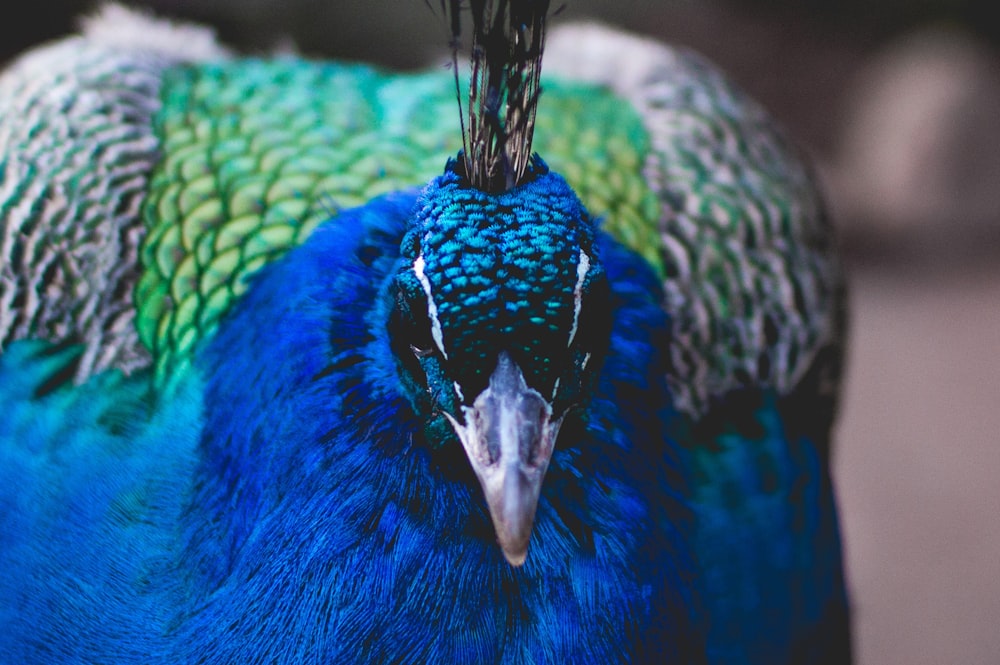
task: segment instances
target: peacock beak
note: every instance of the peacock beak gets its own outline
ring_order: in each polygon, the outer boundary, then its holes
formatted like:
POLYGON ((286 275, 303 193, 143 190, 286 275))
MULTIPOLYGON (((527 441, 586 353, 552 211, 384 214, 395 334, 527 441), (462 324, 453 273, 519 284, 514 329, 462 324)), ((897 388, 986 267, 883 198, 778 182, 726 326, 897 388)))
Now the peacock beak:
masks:
POLYGON ((471 407, 463 406, 465 425, 448 415, 483 489, 499 543, 506 559, 511 565, 518 566, 524 563, 544 475, 549 464, 562 418, 552 419, 552 407, 537 391, 527 386, 522 371, 506 352, 502 352, 486 389, 478 395, 471 407))

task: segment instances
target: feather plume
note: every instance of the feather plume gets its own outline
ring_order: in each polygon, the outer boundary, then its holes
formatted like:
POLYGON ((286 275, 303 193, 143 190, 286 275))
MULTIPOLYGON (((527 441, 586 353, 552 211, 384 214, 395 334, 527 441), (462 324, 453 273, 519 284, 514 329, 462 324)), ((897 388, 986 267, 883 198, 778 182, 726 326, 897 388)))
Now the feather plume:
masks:
POLYGON ((464 166, 470 185, 481 190, 494 193, 510 190, 524 179, 530 160, 536 108, 541 91, 540 76, 549 0, 469 0, 467 4, 472 17, 471 56, 468 114, 466 121, 457 69, 458 51, 461 46, 461 0, 442 0, 441 5, 450 20, 451 42, 462 124, 464 166))

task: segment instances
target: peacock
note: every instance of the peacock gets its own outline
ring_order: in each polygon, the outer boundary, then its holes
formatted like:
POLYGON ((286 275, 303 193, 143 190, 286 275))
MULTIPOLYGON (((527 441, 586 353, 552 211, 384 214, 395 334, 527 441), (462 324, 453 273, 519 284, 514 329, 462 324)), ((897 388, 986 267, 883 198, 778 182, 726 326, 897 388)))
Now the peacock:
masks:
POLYGON ((832 227, 805 158, 770 116, 701 55, 591 22, 547 28, 547 0, 448 0, 436 6, 453 51, 450 65, 411 74, 295 56, 243 57, 220 44, 210 30, 108 5, 83 21, 80 33, 25 53, 0 74, 0 647, 1 663, 849 663, 851 630, 829 456, 844 346, 845 295, 832 227))

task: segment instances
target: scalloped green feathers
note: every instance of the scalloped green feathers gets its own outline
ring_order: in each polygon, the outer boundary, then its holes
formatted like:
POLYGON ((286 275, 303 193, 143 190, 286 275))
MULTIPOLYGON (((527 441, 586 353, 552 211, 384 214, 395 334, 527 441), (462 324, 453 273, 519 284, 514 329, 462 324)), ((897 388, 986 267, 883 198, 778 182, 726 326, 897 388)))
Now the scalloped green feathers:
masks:
MULTIPOLYGON (((461 146, 450 74, 388 75, 365 66, 326 64, 297 60, 249 60, 183 68, 168 74, 162 88, 163 107, 154 121, 163 156, 152 175, 143 211, 148 234, 142 250, 143 273, 136 290, 137 323, 141 340, 153 353, 160 376, 187 358, 199 340, 210 334, 223 314, 258 269, 303 240, 321 222, 386 191, 422 185, 441 172, 447 158, 461 146)), ((656 226, 659 204, 640 173, 649 142, 639 117, 621 99, 593 86, 549 81, 537 116, 536 149, 566 178, 589 210, 604 221, 602 227, 641 253, 662 272, 656 226)))

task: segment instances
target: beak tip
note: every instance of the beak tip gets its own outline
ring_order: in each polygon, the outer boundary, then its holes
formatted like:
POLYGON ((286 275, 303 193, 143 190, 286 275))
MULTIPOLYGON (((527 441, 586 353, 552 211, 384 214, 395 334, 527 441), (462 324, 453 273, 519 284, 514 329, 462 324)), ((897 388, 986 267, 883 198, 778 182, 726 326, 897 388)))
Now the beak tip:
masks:
POLYGON ((532 531, 531 521, 513 534, 506 524, 493 522, 497 535, 497 542, 505 559, 511 566, 518 567, 524 564, 527 557, 532 531))
POLYGON ((506 547, 502 547, 503 556, 512 567, 520 567, 525 563, 527 556, 527 547, 517 549, 517 550, 510 549, 506 547))

